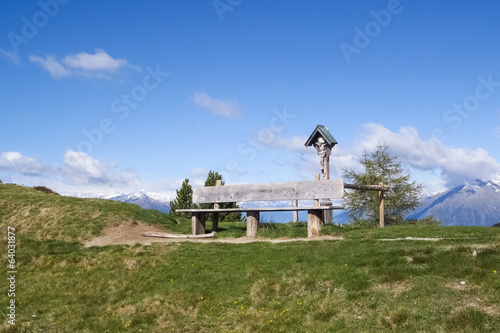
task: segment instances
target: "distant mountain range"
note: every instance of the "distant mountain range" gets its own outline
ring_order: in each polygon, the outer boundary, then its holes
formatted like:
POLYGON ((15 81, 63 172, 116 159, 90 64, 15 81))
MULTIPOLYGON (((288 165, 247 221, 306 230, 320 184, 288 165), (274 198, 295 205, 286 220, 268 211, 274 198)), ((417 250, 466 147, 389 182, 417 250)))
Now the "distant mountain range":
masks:
POLYGON ((135 204, 145 209, 154 209, 166 213, 170 213, 170 202, 171 198, 169 196, 157 193, 150 192, 145 190, 141 190, 136 192, 125 194, 115 194, 113 195, 101 194, 79 193, 72 195, 76 197, 91 198, 99 198, 125 202, 135 204))
MULTIPOLYGON (((477 226, 491 226, 500 223, 500 185, 492 181, 486 181, 476 180, 475 182, 463 184, 447 191, 422 199, 422 205, 406 218, 411 219, 418 219, 433 216, 446 226, 466 225, 477 226)), ((141 190, 133 193, 114 195, 104 195, 74 194, 78 197, 95 197, 121 201, 138 205, 146 209, 155 209, 165 213, 170 212, 170 196, 141 190)), ((286 223, 292 221, 292 212, 262 212, 260 221, 269 222, 286 223)), ((239 206, 248 208, 259 207, 290 207, 292 202, 282 201, 275 202, 243 203, 239 206)), ((335 223, 348 223, 348 215, 346 211, 337 210, 333 211, 335 223)), ((307 221, 307 212, 302 210, 299 214, 299 221, 307 221)), ((300 202, 299 205, 310 205, 310 203, 300 202)))
POLYGON ((137 192, 115 196, 108 199, 119 201, 135 204, 145 209, 154 209, 164 213, 169 213, 171 209, 170 206, 170 197, 165 195, 149 192, 145 190, 142 190, 137 192))
POLYGON ((478 179, 476 181, 458 186, 450 190, 425 198, 422 202, 422 206, 407 218, 424 218, 428 216, 433 216, 441 222, 441 225, 450 226, 464 225, 479 226, 491 226, 500 222, 500 185, 492 181, 482 181, 478 179))

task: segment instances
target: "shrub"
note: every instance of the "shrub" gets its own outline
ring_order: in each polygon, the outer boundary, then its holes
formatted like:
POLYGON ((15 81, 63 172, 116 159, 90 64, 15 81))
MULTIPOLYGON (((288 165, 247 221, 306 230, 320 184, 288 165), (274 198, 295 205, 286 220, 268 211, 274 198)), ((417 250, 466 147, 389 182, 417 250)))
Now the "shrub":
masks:
POLYGON ((436 219, 436 218, 432 216, 429 216, 422 219, 411 219, 406 221, 407 224, 422 225, 440 225, 440 221, 436 219))
POLYGON ((41 191, 48 194, 52 194, 59 195, 59 194, 48 188, 44 186, 35 186, 34 189, 40 191, 41 191))

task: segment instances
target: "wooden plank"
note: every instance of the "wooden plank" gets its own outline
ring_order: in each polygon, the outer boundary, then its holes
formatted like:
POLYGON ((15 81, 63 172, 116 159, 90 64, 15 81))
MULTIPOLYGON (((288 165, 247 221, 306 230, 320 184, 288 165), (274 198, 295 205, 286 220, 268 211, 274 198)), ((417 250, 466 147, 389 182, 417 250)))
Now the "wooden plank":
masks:
POLYGON ((216 232, 212 232, 208 234, 193 235, 175 234, 166 233, 152 232, 144 232, 142 236, 149 237, 169 238, 176 239, 198 239, 209 238, 213 238, 216 232))
POLYGON ((250 237, 255 237, 256 234, 258 229, 259 221, 259 212, 248 212, 247 217, 246 223, 247 225, 247 236, 250 237))
POLYGON ((229 185, 218 187, 198 187, 193 190, 193 203, 210 203, 233 202, 262 201, 295 200, 306 200, 326 198, 342 198, 344 189, 343 181, 340 179, 332 180, 319 180, 313 181, 291 182, 257 184, 229 185))
POLYGON ((204 212, 204 213, 211 212, 249 212, 255 211, 259 212, 268 211, 304 211, 312 209, 326 210, 330 210, 345 209, 345 207, 341 206, 322 206, 318 207, 310 206, 304 206, 302 207, 277 207, 247 208, 227 208, 219 209, 215 210, 210 208, 204 209, 180 209, 175 212, 195 213, 204 212))

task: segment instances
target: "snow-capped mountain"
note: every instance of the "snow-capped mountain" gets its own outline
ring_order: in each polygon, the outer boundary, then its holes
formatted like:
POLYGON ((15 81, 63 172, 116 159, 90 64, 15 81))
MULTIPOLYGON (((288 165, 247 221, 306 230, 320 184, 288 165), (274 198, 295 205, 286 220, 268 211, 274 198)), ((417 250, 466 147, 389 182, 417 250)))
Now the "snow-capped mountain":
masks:
POLYGON ((170 212, 170 197, 162 194, 149 192, 145 190, 141 190, 136 192, 127 194, 123 194, 112 197, 108 199, 119 201, 135 204, 145 209, 154 209, 166 213, 170 212))
POLYGON ((500 185, 492 181, 482 181, 478 179, 474 182, 465 184, 452 189, 429 197, 423 200, 421 207, 411 214, 408 218, 424 218, 431 215, 438 219, 442 225, 450 226, 461 225, 486 226, 491 226, 500 222, 500 185))
POLYGON ((149 192, 145 190, 141 190, 136 192, 126 194, 122 193, 117 193, 112 195, 108 194, 100 194, 82 193, 78 193, 72 196, 84 198, 99 198, 125 202, 135 204, 145 209, 154 209, 166 213, 170 212, 170 202, 171 198, 167 195, 157 193, 149 192))

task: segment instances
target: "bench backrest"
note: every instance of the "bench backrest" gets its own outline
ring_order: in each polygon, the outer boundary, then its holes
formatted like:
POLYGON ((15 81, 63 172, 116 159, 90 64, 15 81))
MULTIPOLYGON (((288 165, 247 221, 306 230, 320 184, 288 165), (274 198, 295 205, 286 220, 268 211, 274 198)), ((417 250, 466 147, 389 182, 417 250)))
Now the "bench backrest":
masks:
POLYGON ((344 188, 343 180, 339 179, 333 180, 304 181, 298 182, 287 182, 275 183, 253 184, 232 185, 220 186, 200 187, 193 189, 193 203, 211 203, 234 202, 261 201, 292 200, 331 199, 343 198, 344 188))

